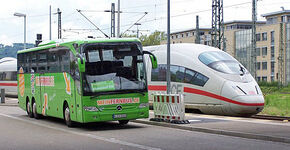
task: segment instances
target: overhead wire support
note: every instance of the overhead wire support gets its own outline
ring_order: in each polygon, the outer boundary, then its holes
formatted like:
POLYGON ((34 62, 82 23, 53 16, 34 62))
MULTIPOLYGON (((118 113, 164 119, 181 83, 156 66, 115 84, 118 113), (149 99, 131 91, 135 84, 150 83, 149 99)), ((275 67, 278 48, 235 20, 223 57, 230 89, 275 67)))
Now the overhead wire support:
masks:
POLYGON ((105 33, 96 25, 84 15, 81 11, 81 10, 76 9, 77 11, 78 12, 88 21, 99 31, 104 35, 106 36, 104 37, 111 38, 105 33))
POLYGON ((128 31, 135 25, 137 24, 135 23, 137 23, 145 17, 148 13, 149 12, 144 12, 144 15, 140 18, 134 23, 126 30, 119 36, 122 37, 122 35, 126 33, 128 31))

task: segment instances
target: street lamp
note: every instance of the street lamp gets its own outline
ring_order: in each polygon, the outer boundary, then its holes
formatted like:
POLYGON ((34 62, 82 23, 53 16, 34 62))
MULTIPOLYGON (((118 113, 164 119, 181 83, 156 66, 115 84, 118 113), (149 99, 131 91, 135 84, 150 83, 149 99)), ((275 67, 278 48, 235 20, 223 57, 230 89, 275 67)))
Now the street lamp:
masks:
POLYGON ((18 13, 14 13, 14 16, 20 17, 24 17, 24 49, 26 49, 26 14, 18 13))

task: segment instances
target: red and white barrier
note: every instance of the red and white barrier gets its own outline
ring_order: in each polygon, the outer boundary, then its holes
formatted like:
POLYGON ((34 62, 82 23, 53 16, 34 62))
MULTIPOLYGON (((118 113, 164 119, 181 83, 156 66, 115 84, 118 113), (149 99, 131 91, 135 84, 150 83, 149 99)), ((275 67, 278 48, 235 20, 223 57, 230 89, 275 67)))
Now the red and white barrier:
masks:
POLYGON ((164 120, 173 121, 177 120, 179 121, 183 121, 185 117, 185 111, 184 98, 182 94, 155 94, 154 97, 153 103, 154 115, 156 119, 160 119, 164 120))

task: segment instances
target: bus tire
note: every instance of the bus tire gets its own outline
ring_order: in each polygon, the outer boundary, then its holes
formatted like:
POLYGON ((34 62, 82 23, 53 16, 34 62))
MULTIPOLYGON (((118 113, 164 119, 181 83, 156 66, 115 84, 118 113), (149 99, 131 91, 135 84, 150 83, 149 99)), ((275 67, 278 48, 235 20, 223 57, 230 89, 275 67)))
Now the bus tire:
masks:
POLYGON ((27 98, 26 106, 26 110, 27 114, 30 118, 33 118, 33 114, 31 110, 31 107, 29 99, 27 98))
POLYGON ((32 112, 35 119, 40 119, 41 117, 41 115, 37 113, 37 106, 35 101, 33 98, 32 105, 32 112))
POLYGON ((122 125, 128 124, 129 120, 118 120, 119 124, 122 125))
POLYGON ((65 124, 69 127, 74 127, 74 122, 71 120, 69 107, 67 103, 65 103, 64 106, 64 111, 63 112, 65 124))

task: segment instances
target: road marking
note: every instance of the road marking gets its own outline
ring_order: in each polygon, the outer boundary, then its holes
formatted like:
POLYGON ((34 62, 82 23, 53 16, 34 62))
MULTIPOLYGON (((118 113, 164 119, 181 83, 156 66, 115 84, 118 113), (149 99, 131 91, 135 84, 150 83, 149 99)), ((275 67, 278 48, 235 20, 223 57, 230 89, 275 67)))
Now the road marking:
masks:
POLYGON ((83 133, 78 132, 60 128, 54 127, 47 125, 36 122, 31 121, 23 119, 9 115, 1 113, 0 112, 0 116, 6 117, 17 120, 25 122, 36 125, 44 127, 51 129, 60 131, 65 132, 72 134, 88 137, 94 139, 108 142, 118 144, 132 147, 141 149, 150 150, 161 150, 160 148, 156 148, 143 145, 132 143, 124 141, 119 140, 114 138, 108 138, 91 134, 83 133))

